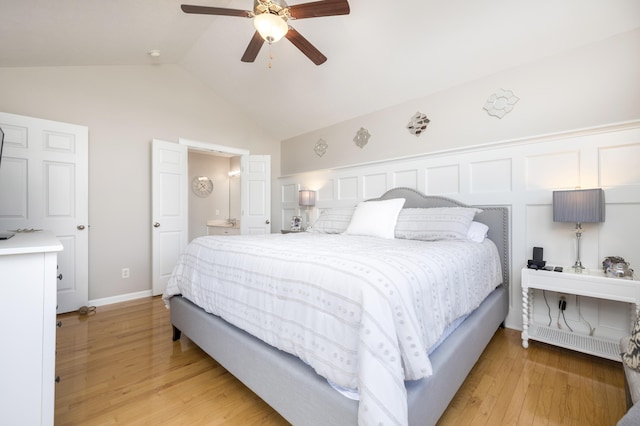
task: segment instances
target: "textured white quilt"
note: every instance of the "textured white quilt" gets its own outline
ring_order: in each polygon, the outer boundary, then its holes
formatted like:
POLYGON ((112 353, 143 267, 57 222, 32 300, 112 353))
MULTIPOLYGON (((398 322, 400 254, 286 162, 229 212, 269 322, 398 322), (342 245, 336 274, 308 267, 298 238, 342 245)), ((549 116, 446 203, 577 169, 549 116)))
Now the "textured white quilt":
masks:
POLYGON ((404 381, 428 377, 432 372, 427 351, 439 338, 449 323, 475 309, 501 281, 500 261, 495 245, 488 239, 483 243, 452 241, 429 242, 397 239, 390 240, 356 236, 302 233, 285 235, 202 237, 193 241, 179 259, 163 297, 168 304, 172 296, 180 294, 205 309, 281 350, 294 354, 311 366, 319 374, 344 387, 359 389, 359 424, 407 425, 407 405, 404 381))

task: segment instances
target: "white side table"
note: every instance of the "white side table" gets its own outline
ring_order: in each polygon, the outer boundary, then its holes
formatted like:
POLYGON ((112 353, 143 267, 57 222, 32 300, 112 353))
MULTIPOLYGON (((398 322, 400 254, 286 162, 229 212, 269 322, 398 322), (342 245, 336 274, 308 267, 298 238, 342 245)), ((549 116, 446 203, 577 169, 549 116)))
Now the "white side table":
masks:
POLYGON ((574 273, 571 267, 564 267, 564 272, 559 272, 529 269, 525 267, 521 272, 523 314, 522 345, 527 348, 529 339, 535 340, 562 347, 614 360, 620 361, 619 348, 619 339, 608 339, 604 337, 596 337, 576 332, 570 332, 537 324, 532 324, 532 316, 531 309, 532 305, 531 290, 536 289, 629 303, 634 304, 634 311, 637 315, 640 302, 640 281, 636 280, 606 277, 601 270, 589 270, 582 273, 574 273))

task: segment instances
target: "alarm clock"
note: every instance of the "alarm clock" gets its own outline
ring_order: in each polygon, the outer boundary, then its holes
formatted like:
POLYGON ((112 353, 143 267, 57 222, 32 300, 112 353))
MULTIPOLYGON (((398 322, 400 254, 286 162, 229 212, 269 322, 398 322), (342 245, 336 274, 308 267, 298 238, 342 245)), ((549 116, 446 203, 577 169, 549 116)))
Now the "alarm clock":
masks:
POLYGON ((196 176, 192 181, 192 189, 195 194, 200 197, 206 197, 211 194, 213 188, 213 184, 212 180, 208 177, 204 176, 196 176))

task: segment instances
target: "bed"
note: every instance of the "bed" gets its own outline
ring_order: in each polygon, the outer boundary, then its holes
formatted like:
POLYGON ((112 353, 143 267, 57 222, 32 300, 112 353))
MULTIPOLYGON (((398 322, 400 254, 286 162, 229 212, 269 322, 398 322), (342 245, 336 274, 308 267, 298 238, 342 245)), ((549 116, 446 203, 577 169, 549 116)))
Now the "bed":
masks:
MULTIPOLYGON (((206 292, 200 297, 185 285, 180 289, 172 279, 164 296, 170 307, 175 341, 183 333, 294 425, 349 425, 374 423, 394 424, 427 425, 436 423, 499 326, 504 322, 508 310, 509 260, 508 211, 506 207, 485 207, 474 216, 473 221, 488 225, 487 237, 492 243, 476 245, 491 246, 499 259, 497 288, 494 284, 471 311, 460 318, 457 325, 428 355, 421 350, 412 353, 418 361, 408 359, 409 355, 402 342, 399 347, 376 349, 369 335, 374 327, 373 336, 396 333, 399 342, 418 336, 431 326, 416 326, 416 334, 407 324, 422 324, 422 318, 407 317, 408 312, 389 312, 389 316, 409 318, 406 322, 395 319, 391 330, 382 324, 385 312, 376 311, 372 314, 364 307, 355 313, 361 324, 352 328, 358 344, 356 351, 342 342, 327 344, 336 358, 333 362, 297 346, 296 339, 260 334, 262 330, 251 324, 230 325, 234 315, 251 318, 254 313, 251 309, 231 316, 226 308, 201 308, 205 299, 218 299, 220 294, 206 292), (353 378, 346 364, 354 366, 360 388, 360 401, 345 397, 324 377, 337 378, 338 384, 353 384, 353 378), (384 393, 397 385, 397 367, 404 376, 401 392, 384 393)), ((402 212, 441 207, 472 207, 444 197, 426 196, 410 188, 395 188, 371 202, 391 202, 404 199, 402 212)), ((247 267, 240 251, 264 250, 265 240, 255 241, 254 248, 247 246, 241 249, 242 237, 218 237, 205 243, 219 248, 229 244, 228 252, 238 251, 227 265, 230 270, 240 271, 247 267), (234 238, 230 244, 219 239, 234 238)), ((368 266, 362 257, 354 262, 364 264, 362 274, 378 273, 396 282, 396 274, 413 276, 414 272, 378 270, 386 255, 363 253, 373 263, 368 266)), ((299 281, 295 265, 306 264, 305 251, 301 248, 291 255, 291 273, 281 271, 284 290, 295 288, 285 284, 299 281)), ((396 251, 393 240, 381 241, 358 236, 353 238, 364 252, 366 243, 383 251, 396 251)), ((309 246, 308 235, 278 235, 271 236, 286 248, 297 238, 309 246)), ((316 349, 320 346, 314 336, 296 332, 297 339, 316 349)), ((322 244, 334 244, 339 235, 324 235, 315 250, 321 258, 322 244)), ((243 282, 241 293, 228 296, 229 300, 242 300, 241 306, 254 295, 245 291, 243 282)), ((194 264, 202 265, 210 261, 183 254, 194 264)), ((466 299, 466 293, 451 290, 457 299, 466 299)), ((178 278, 185 267, 179 264, 173 274, 178 278)), ((318 274, 307 265, 311 282, 318 274)), ((374 298, 369 304, 377 309, 382 303, 374 298)), ((418 245, 428 242, 412 242, 411 250, 417 252, 418 245)), ((415 305, 415 300, 405 303, 404 294, 397 297, 406 304, 415 305)), ((200 241, 196 251, 204 250, 205 241, 200 241)), ((356 266, 345 263, 351 275, 356 266)), ((257 316, 253 322, 268 328, 257 316)), ((237 272, 221 272, 223 278, 232 275, 237 272)), ((437 312, 428 314, 440 318, 446 314, 437 312)), ((318 296, 318 305, 325 303, 324 297, 318 296)), ((331 311, 331 316, 339 316, 342 308, 337 312, 331 311)), ((284 305, 276 305, 278 310, 287 309, 284 305)), ((199 272, 189 271, 191 275, 201 276, 199 272)), ((247 281, 254 282, 257 273, 247 281)), ((345 316, 354 314, 344 309, 345 316)), ((410 255, 403 255, 413 264, 410 255)), ((475 265, 473 270, 484 269, 475 265)), ((340 270, 342 263, 333 269, 340 270)))

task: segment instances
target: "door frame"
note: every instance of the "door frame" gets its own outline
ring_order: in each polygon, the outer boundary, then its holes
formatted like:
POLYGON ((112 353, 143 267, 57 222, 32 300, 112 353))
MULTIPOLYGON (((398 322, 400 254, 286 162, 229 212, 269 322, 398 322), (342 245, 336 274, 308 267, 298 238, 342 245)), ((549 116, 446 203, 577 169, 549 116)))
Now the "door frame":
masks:
POLYGON ((202 142, 183 138, 179 138, 177 142, 181 145, 186 145, 188 148, 201 151, 214 152, 222 154, 230 155, 235 156, 240 156, 249 155, 251 151, 244 149, 202 142))

